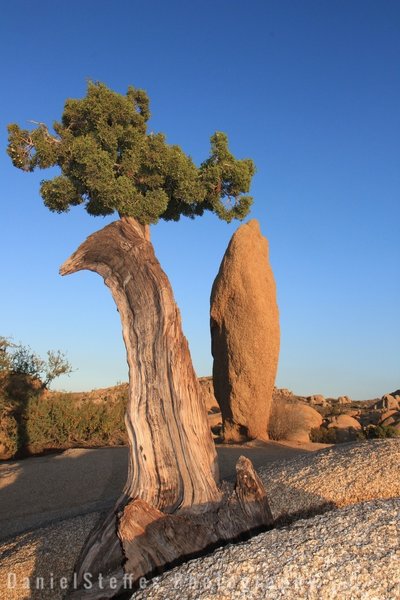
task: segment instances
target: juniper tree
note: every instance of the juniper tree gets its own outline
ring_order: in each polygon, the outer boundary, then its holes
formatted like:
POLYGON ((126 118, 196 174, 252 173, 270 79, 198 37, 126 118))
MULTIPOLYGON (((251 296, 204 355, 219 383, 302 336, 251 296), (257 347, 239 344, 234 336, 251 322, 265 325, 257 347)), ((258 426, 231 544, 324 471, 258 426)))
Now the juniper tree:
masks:
POLYGON ((88 213, 95 216, 117 213, 122 217, 133 217, 144 225, 156 223, 159 219, 178 220, 181 215, 192 217, 203 214, 207 210, 215 212, 220 218, 228 222, 235 218, 243 219, 248 213, 252 200, 247 194, 255 170, 251 159, 238 160, 229 152, 227 136, 219 131, 212 136, 210 156, 198 168, 179 146, 167 144, 164 134, 148 132, 147 125, 150 117, 149 100, 144 91, 129 87, 125 96, 111 90, 101 83, 89 83, 86 96, 81 99, 67 99, 60 122, 54 122, 52 131, 43 123, 37 123, 33 130, 22 129, 16 124, 9 125, 9 141, 8 152, 15 166, 26 171, 58 166, 62 174, 42 182, 40 191, 45 204, 53 212, 67 212, 71 206, 83 205, 88 213))
MULTIPOLYGON (((58 166, 61 174, 42 182, 40 191, 45 204, 51 211, 66 212, 73 206, 83 205, 89 215, 102 216, 118 213, 119 219, 89 237, 60 268, 63 275, 87 268, 100 274, 111 291, 120 313, 129 369, 129 398, 126 410, 126 423, 130 448, 130 462, 127 483, 114 509, 90 535, 78 564, 78 582, 83 586, 85 573, 116 576, 121 588, 124 569, 136 579, 182 556, 193 554, 221 540, 236 538, 240 533, 261 525, 271 518, 265 492, 249 462, 239 461, 236 487, 229 497, 220 486, 216 454, 185 337, 182 333, 180 316, 170 285, 155 256, 149 235, 149 226, 160 220, 178 220, 181 215, 193 218, 209 210, 225 221, 245 218, 253 201, 248 193, 255 168, 251 159, 238 160, 229 152, 227 136, 219 131, 212 136, 210 156, 198 167, 179 146, 167 144, 164 134, 148 132, 149 100, 144 91, 130 87, 124 97, 100 83, 89 83, 86 96, 81 99, 67 99, 60 122, 54 123, 52 131, 44 123, 36 123, 32 131, 10 124, 8 152, 15 166, 26 171, 58 166)), ((77 597, 104 598, 106 593, 94 585, 91 591, 77 591, 77 597)))

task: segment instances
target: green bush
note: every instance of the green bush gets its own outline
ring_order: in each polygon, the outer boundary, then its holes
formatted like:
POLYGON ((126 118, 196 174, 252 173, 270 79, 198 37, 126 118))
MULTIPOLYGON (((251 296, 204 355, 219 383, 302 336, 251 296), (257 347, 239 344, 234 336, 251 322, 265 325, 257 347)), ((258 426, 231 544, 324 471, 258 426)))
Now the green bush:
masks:
POLYGON ((331 408, 330 406, 312 405, 312 409, 313 408, 324 418, 325 418, 331 414, 331 408))
POLYGON ((337 443, 337 437, 336 428, 327 428, 322 426, 318 428, 312 428, 310 432, 310 438, 311 442, 318 443, 325 443, 330 444, 337 443))
POLYGON ((67 396, 42 398, 34 395, 29 400, 25 416, 27 434, 30 450, 35 452, 37 448, 48 447, 68 447, 80 445, 102 446, 120 444, 126 441, 124 422, 124 402, 120 399, 113 403, 102 402, 98 403, 91 401, 78 401, 70 400, 67 396))
POLYGON ((0 394, 0 458, 8 459, 14 456, 18 450, 18 423, 13 413, 13 409, 7 401, 4 395, 0 394))
POLYGON ((111 398, 85 398, 86 395, 47 393, 40 389, 36 390, 30 385, 25 386, 23 394, 21 382, 17 385, 6 385, 0 393, 0 458, 9 458, 38 453, 50 449, 63 449, 71 447, 84 446, 98 447, 123 444, 127 442, 124 420, 126 393, 117 393, 111 398), (19 392, 11 397, 7 391, 19 392))
POLYGON ((329 407, 328 414, 328 415, 333 416, 338 416, 344 413, 344 409, 343 405, 337 404, 333 404, 329 407))
POLYGON ((291 434, 305 429, 306 425, 306 421, 300 405, 295 402, 293 402, 282 400, 275 400, 272 405, 268 426, 268 434, 271 440, 285 440, 291 434))
POLYGON ((400 431, 391 426, 377 425, 378 426, 372 425, 368 425, 364 431, 366 439, 375 439, 394 438, 400 436, 400 431))

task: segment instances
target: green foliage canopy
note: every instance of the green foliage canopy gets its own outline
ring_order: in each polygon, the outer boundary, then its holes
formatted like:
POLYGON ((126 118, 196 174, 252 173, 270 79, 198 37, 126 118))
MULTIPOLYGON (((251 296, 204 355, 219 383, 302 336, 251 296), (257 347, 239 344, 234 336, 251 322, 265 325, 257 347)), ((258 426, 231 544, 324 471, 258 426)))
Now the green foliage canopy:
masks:
POLYGON ((227 135, 218 131, 211 138, 211 154, 198 168, 179 146, 167 144, 164 134, 147 133, 147 123, 150 117, 149 100, 145 91, 129 87, 125 96, 115 92, 103 84, 89 82, 86 97, 79 99, 67 99, 61 121, 53 124, 54 134, 41 122, 32 130, 21 129, 17 124, 8 125, 9 137, 8 153, 15 167, 28 171, 58 166, 62 173, 50 180, 42 181, 40 190, 45 204, 51 211, 66 212, 73 206, 83 204, 89 214, 106 216, 117 211, 120 215, 133 217, 143 224, 157 223, 158 219, 179 220, 181 215, 192 217, 203 214, 205 210, 213 211, 222 219, 229 222, 234 218, 243 219, 249 211, 253 199, 247 195, 255 169, 251 159, 238 160, 229 152, 227 135))

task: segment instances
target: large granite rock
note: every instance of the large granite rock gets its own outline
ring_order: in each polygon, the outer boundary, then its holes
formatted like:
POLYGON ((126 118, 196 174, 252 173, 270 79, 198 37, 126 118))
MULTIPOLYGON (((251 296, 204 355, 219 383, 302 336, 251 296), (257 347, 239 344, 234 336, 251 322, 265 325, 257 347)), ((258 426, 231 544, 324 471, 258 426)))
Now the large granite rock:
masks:
POLYGON ((362 427, 359 421, 353 417, 346 414, 341 414, 339 415, 330 417, 327 426, 328 429, 334 429, 336 432, 336 442, 340 443, 344 442, 348 442, 357 439, 357 431, 361 431, 362 427))
POLYGON ((400 412, 395 410, 389 410, 382 414, 379 424, 384 426, 386 426, 384 427, 397 425, 400 421, 400 412))
MULTIPOLYGON (((300 403, 291 405, 290 407, 292 414, 292 420, 294 425, 292 429, 285 437, 286 440, 297 442, 306 443, 310 441, 310 433, 312 429, 321 427, 323 419, 319 412, 310 406, 300 403)), ((290 422, 290 411, 288 417, 290 422)))
POLYGON ((327 427, 330 428, 346 429, 351 428, 359 431, 362 427, 359 421, 353 417, 346 414, 341 414, 339 415, 330 417, 329 421, 330 421, 327 427))
POLYGON ((232 237, 223 259, 211 292, 211 323, 212 353, 214 358, 213 375, 215 397, 220 405, 223 418, 223 434, 226 441, 242 441, 255 438, 264 439, 268 437, 267 428, 278 361, 280 338, 278 309, 276 299, 276 287, 268 256, 268 242, 261 234, 258 222, 253 220, 238 229, 232 237))
POLYGON ((313 395, 306 398, 310 405, 325 407, 328 407, 329 405, 324 396, 319 394, 315 394, 317 395, 313 395))
POLYGON ((398 410, 400 407, 400 396, 396 395, 395 396, 396 392, 392 394, 385 394, 378 402, 374 404, 373 408, 381 410, 398 410))
POLYGON ((202 397, 208 413, 219 412, 220 409, 215 397, 212 377, 199 377, 198 380, 200 387, 202 397))
POLYGON ((279 388, 275 387, 273 388, 272 399, 273 403, 276 402, 294 402, 297 400, 297 396, 290 390, 286 388, 279 388))

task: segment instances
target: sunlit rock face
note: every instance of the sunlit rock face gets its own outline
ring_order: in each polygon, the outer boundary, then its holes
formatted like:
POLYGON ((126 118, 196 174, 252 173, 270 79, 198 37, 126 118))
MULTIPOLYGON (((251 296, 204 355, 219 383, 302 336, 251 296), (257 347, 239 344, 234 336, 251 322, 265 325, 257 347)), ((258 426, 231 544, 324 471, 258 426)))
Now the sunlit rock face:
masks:
POLYGON ((276 297, 276 286, 269 260, 268 242, 261 232, 257 221, 253 220, 239 227, 231 239, 214 282, 211 295, 211 328, 213 363, 213 376, 215 396, 221 408, 223 419, 223 434, 225 441, 243 441, 247 439, 266 439, 268 423, 277 368, 280 342, 279 315, 276 297))

